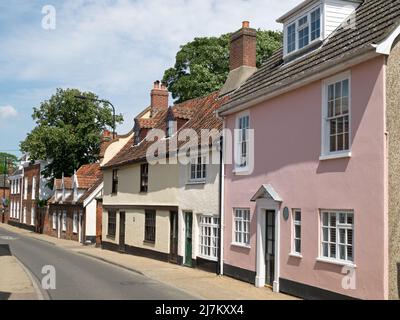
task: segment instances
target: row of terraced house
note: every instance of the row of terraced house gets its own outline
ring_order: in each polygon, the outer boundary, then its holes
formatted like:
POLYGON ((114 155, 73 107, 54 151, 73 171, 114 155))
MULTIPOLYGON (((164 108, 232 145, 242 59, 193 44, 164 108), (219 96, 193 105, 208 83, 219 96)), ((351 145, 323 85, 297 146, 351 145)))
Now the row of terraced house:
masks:
MULTIPOLYGON (((246 22, 230 37, 230 72, 223 89, 206 96, 170 106, 168 89, 157 80, 150 94, 150 104, 135 118, 132 130, 124 136, 104 141, 101 163, 81 167, 74 176, 55 181, 46 212, 41 219, 43 232, 53 236, 101 245, 103 249, 152 258, 192 268, 198 268, 244 281, 261 288, 267 286, 276 292, 282 292, 308 299, 399 299, 400 293, 400 109, 400 0, 306 0, 278 19, 283 25, 283 46, 257 68, 256 62, 257 32, 246 22), (200 137, 205 129, 217 133, 197 142, 178 139, 189 129, 200 137), (189 160, 185 162, 180 159, 182 149, 189 160)), ((40 171, 46 163, 35 163, 36 179, 25 178, 30 164, 24 164, 11 178, 11 195, 10 224, 28 224, 38 218, 31 200, 43 192, 40 171)))

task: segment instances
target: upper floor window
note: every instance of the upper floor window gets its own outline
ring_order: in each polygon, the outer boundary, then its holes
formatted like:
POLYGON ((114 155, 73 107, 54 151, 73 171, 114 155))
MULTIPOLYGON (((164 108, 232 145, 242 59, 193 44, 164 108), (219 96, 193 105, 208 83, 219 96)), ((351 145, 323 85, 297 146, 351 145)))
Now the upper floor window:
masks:
POLYGON ((28 178, 25 178, 24 181, 24 200, 27 200, 28 196, 28 178))
POLYGON ((322 20, 321 17, 321 10, 318 6, 318 8, 314 9, 306 14, 304 14, 294 21, 290 22, 287 26, 285 32, 285 54, 289 54, 306 47, 310 44, 317 40, 321 39, 322 20))
POLYGON ((249 139, 250 119, 249 114, 238 118, 237 128, 238 130, 237 134, 236 149, 236 166, 240 168, 246 168, 249 163, 249 143, 250 143, 249 139))
POLYGON ((344 75, 335 78, 325 83, 324 123, 323 152, 324 155, 336 154, 350 151, 350 133, 351 129, 350 124, 350 81, 348 75, 344 75))
POLYGON ((175 121, 173 120, 168 120, 167 123, 167 130, 166 135, 167 133, 167 138, 169 138, 173 136, 175 132, 175 121))
POLYGON ((206 178, 206 168, 207 166, 205 157, 199 156, 200 157, 191 160, 190 167, 190 181, 192 182, 196 182, 196 181, 200 182, 205 180, 206 178))
POLYGON ((118 170, 113 170, 112 177, 112 192, 113 194, 117 194, 118 192, 118 170))
POLYGON ((148 193, 148 180, 149 166, 147 163, 141 165, 141 175, 140 188, 140 192, 146 193, 147 191, 148 193))

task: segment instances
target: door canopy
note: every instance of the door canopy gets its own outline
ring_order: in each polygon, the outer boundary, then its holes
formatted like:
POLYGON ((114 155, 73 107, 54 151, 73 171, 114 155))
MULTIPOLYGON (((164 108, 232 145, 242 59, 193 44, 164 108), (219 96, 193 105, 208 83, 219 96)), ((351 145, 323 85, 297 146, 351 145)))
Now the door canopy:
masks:
POLYGON ((261 187, 252 198, 251 201, 254 202, 255 202, 260 199, 269 199, 273 200, 277 202, 283 202, 280 196, 279 195, 270 184, 265 184, 261 186, 261 187))

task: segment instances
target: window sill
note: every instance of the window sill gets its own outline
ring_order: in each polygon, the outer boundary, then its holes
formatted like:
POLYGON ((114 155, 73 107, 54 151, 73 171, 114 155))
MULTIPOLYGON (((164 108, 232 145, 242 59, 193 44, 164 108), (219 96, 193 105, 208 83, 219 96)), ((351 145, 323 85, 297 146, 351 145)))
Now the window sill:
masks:
POLYGON ((251 249, 251 246, 249 245, 237 243, 231 243, 231 246, 242 248, 247 249, 251 249))
POLYGON ((116 236, 107 235, 107 239, 114 240, 116 239, 116 236))
POLYGON ((206 184, 206 180, 192 180, 194 181, 189 181, 185 184, 188 185, 202 185, 206 184))
POLYGON ((239 175, 245 175, 249 173, 250 171, 249 167, 239 167, 235 168, 232 172, 234 173, 232 174, 239 175))
POLYGON ((209 261, 218 262, 218 258, 208 257, 209 256, 198 255, 198 257, 209 261))
MULTIPOLYGON (((301 54, 305 53, 306 51, 314 46, 323 42, 322 37, 320 37, 309 42, 309 44, 299 49, 294 50, 289 53, 286 53, 283 58, 286 60, 301 54)), ((296 46, 297 48, 297 45, 296 46)))
POLYGON ((146 245, 153 245, 154 246, 155 245, 155 241, 149 241, 145 240, 142 242, 146 245))
POLYGON ((321 161, 331 160, 336 159, 346 158, 350 158, 352 157, 352 153, 350 151, 348 152, 335 153, 331 154, 321 155, 319 159, 321 161))
POLYGON ((357 268, 357 265, 351 262, 336 260, 322 257, 318 257, 320 258, 317 258, 317 262, 327 263, 336 265, 346 267, 357 268))
POLYGON ((301 254, 297 253, 290 253, 289 256, 293 258, 303 259, 303 256, 301 254))

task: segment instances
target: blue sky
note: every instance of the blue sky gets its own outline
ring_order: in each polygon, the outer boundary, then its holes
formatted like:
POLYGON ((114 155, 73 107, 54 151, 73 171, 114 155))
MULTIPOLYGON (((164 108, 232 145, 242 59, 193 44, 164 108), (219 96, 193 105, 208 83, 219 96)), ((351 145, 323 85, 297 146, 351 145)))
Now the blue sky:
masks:
POLYGON ((125 123, 118 127, 118 132, 125 133, 132 128, 135 115, 148 106, 150 90, 154 81, 162 78, 164 70, 173 65, 179 46, 199 36, 214 36, 237 30, 243 20, 250 20, 252 27, 265 29, 280 30, 282 26, 274 22, 278 17, 298 4, 301 0, 98 0, 1 0, 0 5, 0 152, 6 150, 18 155, 19 143, 35 125, 31 117, 33 107, 39 106, 41 101, 48 99, 58 88, 77 88, 81 90, 94 92, 102 98, 109 99, 125 117, 125 123), (56 30, 46 30, 42 28, 42 7, 51 4, 56 10, 56 30))

